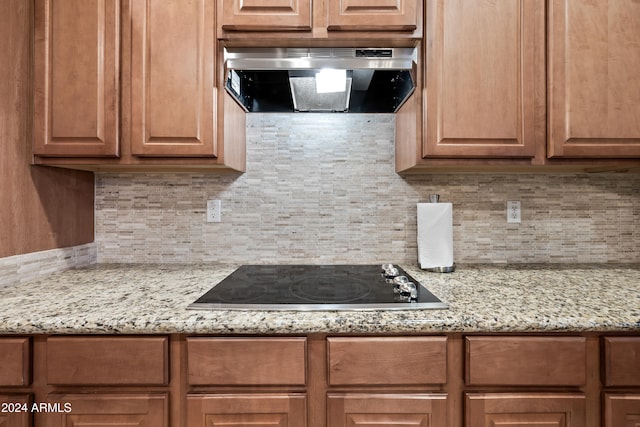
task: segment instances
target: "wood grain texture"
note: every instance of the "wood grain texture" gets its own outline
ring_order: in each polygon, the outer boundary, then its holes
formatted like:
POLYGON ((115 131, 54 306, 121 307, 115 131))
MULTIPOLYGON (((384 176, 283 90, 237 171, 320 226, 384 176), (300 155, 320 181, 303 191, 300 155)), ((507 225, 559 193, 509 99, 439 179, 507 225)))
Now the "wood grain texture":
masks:
POLYGON ((488 337, 474 336, 466 338, 466 364, 465 373, 466 383, 470 385, 553 385, 580 386, 585 384, 586 378, 586 342, 584 337, 488 337))
POLYGON ((415 31, 418 27, 422 2, 418 0, 326 0, 328 13, 328 30, 373 31, 415 31))
POLYGON ((637 427, 640 423, 640 393, 633 394, 625 393, 614 394, 608 392, 604 397, 604 417, 602 427, 637 427))
POLYGON ((32 17, 33 11, 31 3, 20 0, 7 0, 0 2, 0 137, 2 141, 0 145, 0 203, 0 257, 22 254, 50 249, 84 244, 93 241, 93 205, 94 185, 93 174, 89 173, 37 167, 30 166, 31 155, 32 121, 31 99, 32 95, 31 70, 32 17))
POLYGON ((414 384, 446 384, 446 337, 328 337, 327 342, 328 349, 329 385, 366 385, 381 384, 388 385, 401 384, 405 385, 414 384))
POLYGON ((279 338, 202 338, 194 337, 187 339, 188 363, 188 372, 189 384, 194 385, 302 385, 306 384, 306 339, 301 337, 279 338))
POLYGON ((45 427, 80 427, 85 426, 118 427, 129 426, 134 427, 169 427, 169 405, 167 395, 163 393, 153 394, 143 393, 97 394, 65 394, 57 393, 49 396, 47 402, 57 404, 63 409, 65 404, 69 404, 70 411, 51 412, 44 414, 45 427))
POLYGON ((514 426, 576 427, 585 426, 585 400, 583 395, 574 393, 466 393, 465 398, 465 408, 466 427, 514 426))
POLYGON ((420 427, 445 426, 447 417, 446 394, 423 394, 343 393, 330 393, 327 398, 328 405, 327 422, 327 427, 370 427, 375 426, 402 427, 420 427))
POLYGON ((215 89, 215 64, 216 52, 215 29, 215 4, 213 0, 199 0, 188 3, 174 0, 157 3, 148 1, 135 1, 131 3, 131 20, 132 24, 131 41, 131 153, 135 156, 196 157, 200 156, 213 157, 217 156, 217 141, 215 127, 217 115, 215 89))
POLYGON ((219 27, 226 31, 311 31, 311 0, 218 0, 219 27))
POLYGON ((4 338, 0 339, 0 386, 26 386, 30 384, 31 380, 30 376, 31 368, 30 343, 29 338, 21 337, 19 338, 4 338))
POLYGON ((84 337, 50 337, 47 341, 47 383, 57 385, 167 385, 169 380, 168 367, 168 338, 160 336, 152 337, 84 337))
POLYGON ((425 115, 422 157, 494 158, 535 157, 537 144, 544 144, 544 2, 514 0, 495 2, 460 0, 427 0, 426 5, 425 115))
MULTIPOLYGON (((32 415, 27 411, 13 411, 7 410, 12 408, 1 406, 6 409, 0 412, 0 426, 7 427, 32 427, 32 415)), ((0 394, 0 405, 5 404, 18 404, 21 409, 25 404, 29 409, 32 402, 32 396, 29 394, 15 394, 0 394)))
POLYGON ((271 427, 303 427, 307 425, 306 397, 301 394, 272 393, 270 394, 246 394, 188 395, 186 400, 187 404, 187 426, 194 427, 224 426, 233 427, 258 426, 271 427))
POLYGON ((640 72, 640 3, 635 0, 597 1, 571 1, 553 0, 549 2, 548 21, 549 58, 548 63, 549 128, 548 157, 633 157, 640 158, 640 72))
POLYGON ((115 0, 67 0, 39 0, 35 2, 34 154, 44 156, 78 157, 95 156, 117 157, 119 150, 119 39, 119 2, 115 0))
POLYGON ((604 381, 607 386, 640 386, 640 337, 603 337, 605 377, 604 381))

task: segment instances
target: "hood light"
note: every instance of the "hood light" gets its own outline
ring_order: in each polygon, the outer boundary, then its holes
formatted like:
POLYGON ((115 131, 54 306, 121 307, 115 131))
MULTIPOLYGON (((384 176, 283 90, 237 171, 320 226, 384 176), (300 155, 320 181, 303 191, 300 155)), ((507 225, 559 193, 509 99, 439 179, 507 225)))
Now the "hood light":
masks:
POLYGON ((342 69, 323 69, 315 74, 316 88, 317 93, 338 93, 346 91, 347 79, 346 70, 342 69))

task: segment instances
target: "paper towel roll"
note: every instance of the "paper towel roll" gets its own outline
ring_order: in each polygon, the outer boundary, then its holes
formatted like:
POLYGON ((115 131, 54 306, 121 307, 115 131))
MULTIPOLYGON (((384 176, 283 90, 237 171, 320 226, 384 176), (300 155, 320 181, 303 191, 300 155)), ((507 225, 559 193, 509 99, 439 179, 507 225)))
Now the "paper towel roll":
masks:
POLYGON ((452 267, 454 263, 453 258, 452 203, 417 203, 417 228, 418 260, 421 268, 423 269, 452 267))

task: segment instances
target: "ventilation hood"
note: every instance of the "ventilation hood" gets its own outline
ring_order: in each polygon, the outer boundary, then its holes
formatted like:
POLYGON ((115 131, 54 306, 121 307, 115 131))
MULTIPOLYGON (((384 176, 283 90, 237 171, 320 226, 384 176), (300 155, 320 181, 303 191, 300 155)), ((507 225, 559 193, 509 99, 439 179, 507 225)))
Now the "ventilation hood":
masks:
POLYGON ((226 89, 247 112, 326 112, 361 113, 395 113, 415 89, 414 73, 416 59, 416 48, 235 48, 226 47, 225 52, 226 89))

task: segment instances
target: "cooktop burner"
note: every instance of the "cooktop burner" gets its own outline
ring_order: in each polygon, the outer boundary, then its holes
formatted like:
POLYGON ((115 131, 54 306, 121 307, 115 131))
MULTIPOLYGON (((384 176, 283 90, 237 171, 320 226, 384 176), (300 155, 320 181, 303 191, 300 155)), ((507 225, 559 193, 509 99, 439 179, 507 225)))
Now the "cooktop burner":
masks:
POLYGON ((393 284, 393 278, 384 275, 380 266, 374 265, 245 265, 237 269, 187 308, 194 309, 293 310, 358 310, 375 309, 448 308, 448 305, 442 302, 403 270, 397 267, 397 275, 406 276, 406 281, 415 283, 415 291, 410 291, 393 284))

